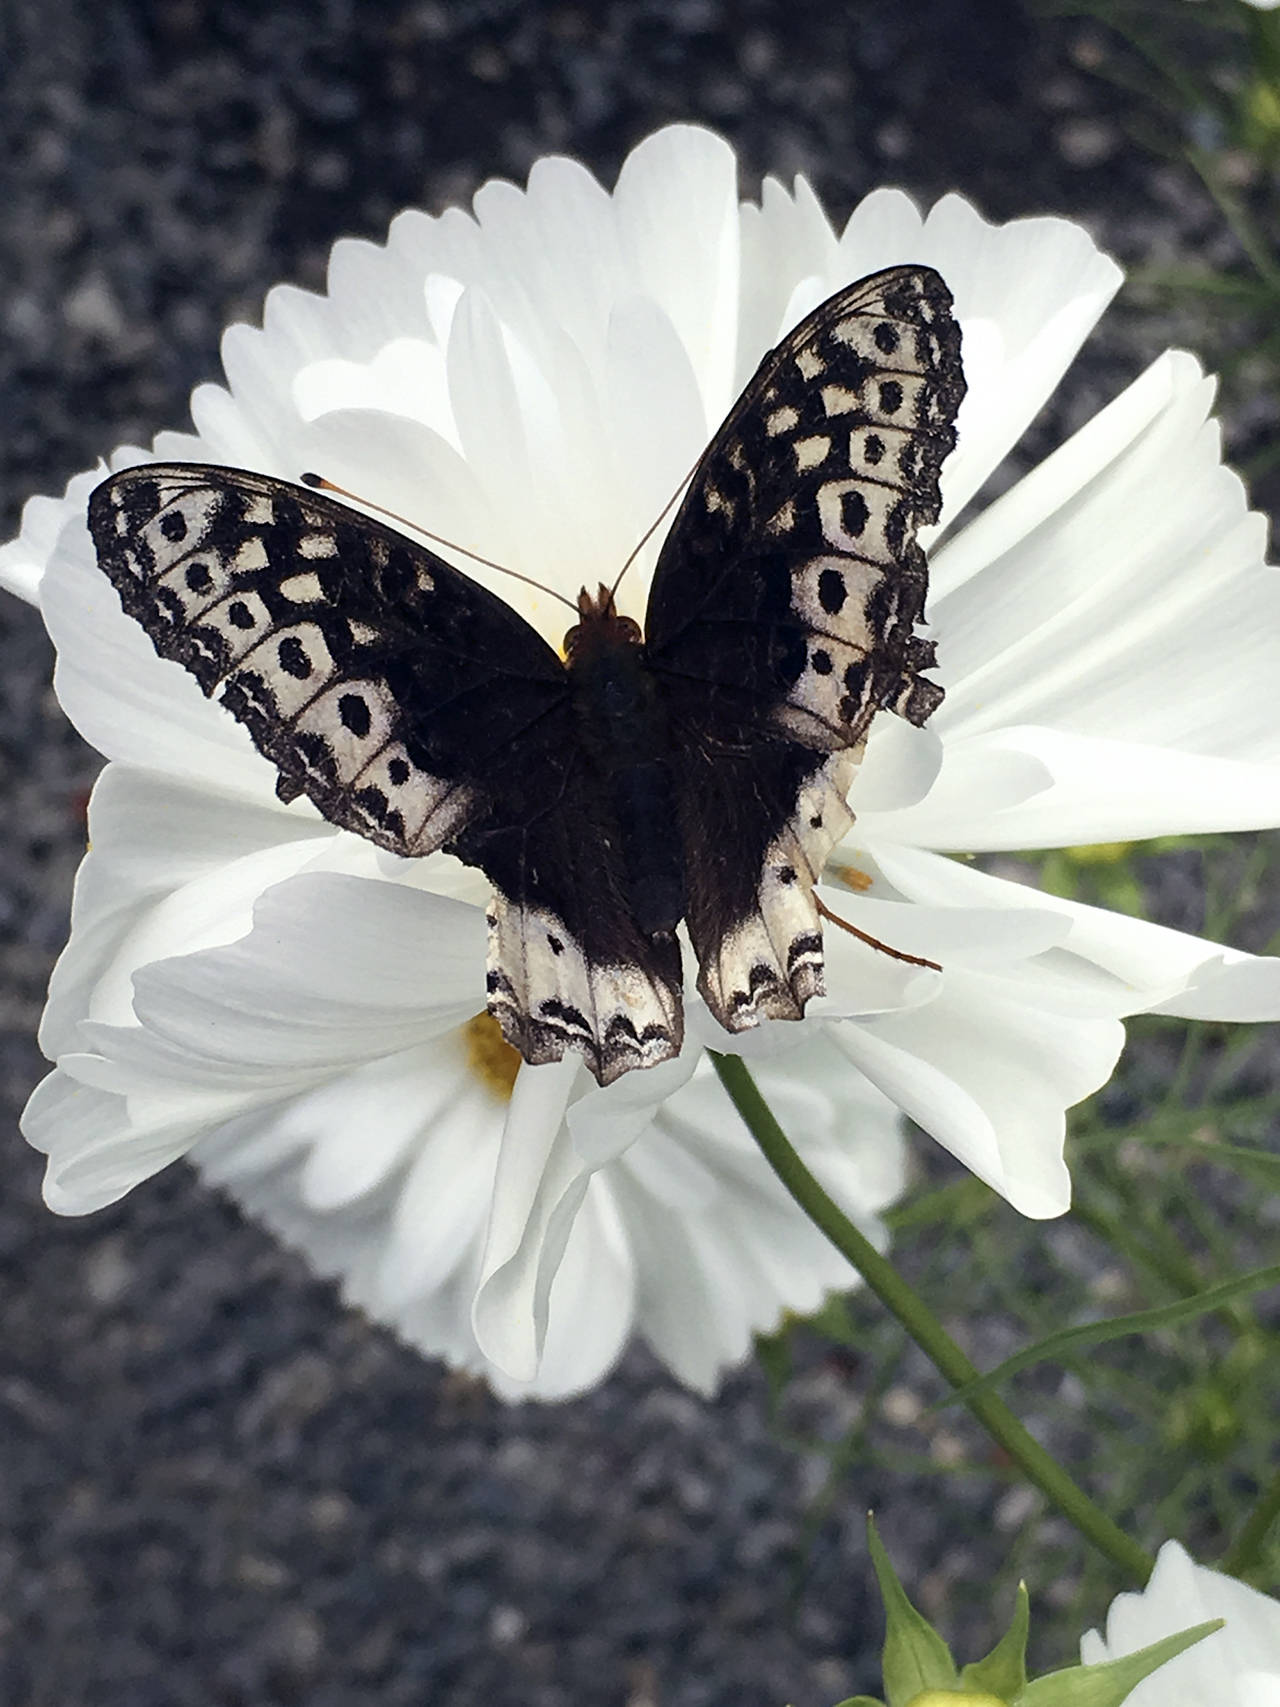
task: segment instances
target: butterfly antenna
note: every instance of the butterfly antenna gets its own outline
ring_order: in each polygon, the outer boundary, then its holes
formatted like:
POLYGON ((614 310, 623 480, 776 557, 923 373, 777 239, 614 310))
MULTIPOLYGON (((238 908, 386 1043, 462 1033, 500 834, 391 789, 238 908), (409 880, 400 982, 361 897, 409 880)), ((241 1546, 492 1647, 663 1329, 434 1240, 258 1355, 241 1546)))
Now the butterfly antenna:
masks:
POLYGON ((895 959, 913 965, 939 971, 943 970, 941 965, 925 958, 917 957, 895 949, 850 924, 826 907, 814 890, 813 897, 817 910, 822 917, 871 947, 895 959))
POLYGON ((436 544, 458 553, 480 564, 525 583, 566 605, 577 614, 578 607, 573 600, 536 580, 432 532, 381 505, 372 502, 315 473, 305 472, 300 477, 301 483, 311 488, 331 492, 377 512, 410 529, 436 544))
POLYGON ((669 500, 637 543, 622 566, 610 590, 611 597, 615 596, 622 579, 673 507, 696 472, 703 456, 700 452, 699 457, 679 483, 669 500))

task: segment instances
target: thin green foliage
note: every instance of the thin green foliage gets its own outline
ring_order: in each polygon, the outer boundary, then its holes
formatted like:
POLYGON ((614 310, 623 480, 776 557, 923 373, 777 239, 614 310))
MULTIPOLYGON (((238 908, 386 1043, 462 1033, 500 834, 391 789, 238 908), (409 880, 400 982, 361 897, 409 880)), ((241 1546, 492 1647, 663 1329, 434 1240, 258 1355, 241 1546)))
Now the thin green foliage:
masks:
MULTIPOLYGON (((894 1262, 960 1335, 982 1323, 983 1343, 965 1342, 992 1382, 1020 1373, 1014 1407, 1124 1528, 1149 1549, 1173 1535, 1206 1562, 1221 1558, 1264 1588, 1280 1581, 1280 1485, 1275 1472, 1275 1417, 1280 1414, 1280 1078, 1275 1071, 1273 1027, 1220 1027, 1147 1017, 1130 1023, 1130 1047, 1113 1084, 1074 1113, 1068 1147, 1075 1188, 1074 1209, 1058 1223, 1030 1223, 922 1141, 916 1151, 927 1174, 891 1216, 894 1262)), ((829 1303, 818 1318, 791 1322, 762 1345, 777 1431, 823 1471, 810 1504, 795 1584, 798 1588, 825 1527, 850 1493, 905 1478, 986 1492, 992 1511, 1018 1487, 1009 1465, 957 1411, 898 1327, 863 1293, 829 1303), (855 1397, 856 1421, 834 1435, 795 1425, 807 1384, 823 1369, 842 1373, 855 1397)), ((1117 865, 1142 892, 1162 893, 1162 861, 1202 884, 1204 917, 1178 923, 1254 951, 1268 948, 1276 925, 1266 898, 1280 894, 1280 837, 1182 839, 1057 857, 1061 890, 1089 903, 1114 890, 1117 865)), ((1025 1517, 1009 1537, 999 1588, 1009 1593, 1019 1576, 1060 1585, 1059 1605, 1040 1633, 1048 1657, 1068 1661, 1082 1624, 1116 1589, 1115 1575, 1031 1496, 1019 1493, 1025 1517)), ((993 1591, 984 1581, 968 1603, 963 1585, 953 1591, 952 1616, 981 1622, 993 1591)))

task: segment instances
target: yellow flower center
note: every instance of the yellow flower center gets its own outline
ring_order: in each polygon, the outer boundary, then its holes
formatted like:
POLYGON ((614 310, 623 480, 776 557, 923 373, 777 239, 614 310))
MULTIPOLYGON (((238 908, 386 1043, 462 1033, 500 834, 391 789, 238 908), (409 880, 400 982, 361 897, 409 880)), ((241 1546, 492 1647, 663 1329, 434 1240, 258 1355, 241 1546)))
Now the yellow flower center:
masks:
POLYGON ((497 1020, 486 1011, 475 1015, 463 1028, 469 1063, 472 1070, 496 1096, 505 1101, 510 1100, 521 1061, 520 1055, 504 1038, 497 1020))

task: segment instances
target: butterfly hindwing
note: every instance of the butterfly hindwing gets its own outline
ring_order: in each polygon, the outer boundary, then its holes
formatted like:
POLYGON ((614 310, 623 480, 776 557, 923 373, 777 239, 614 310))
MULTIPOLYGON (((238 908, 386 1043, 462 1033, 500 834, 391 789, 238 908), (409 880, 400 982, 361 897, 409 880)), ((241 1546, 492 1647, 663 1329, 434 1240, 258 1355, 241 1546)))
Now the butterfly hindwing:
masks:
POLYGON ((544 640, 507 605, 418 543, 308 489, 243 470, 153 463, 113 476, 91 496, 90 525, 101 565, 162 656, 181 663, 246 726, 256 746, 276 767, 281 798, 307 794, 327 819, 403 856, 422 856, 444 845, 484 871, 496 889, 490 916, 489 1003, 510 1039, 532 1063, 579 1050, 603 1080, 678 1052, 681 1036, 679 955, 673 937, 656 943, 639 931, 619 899, 618 850, 588 783, 564 665, 544 640))
POLYGON ((942 689, 922 674, 934 664, 933 644, 914 632, 924 613, 928 573, 915 531, 940 513, 939 471, 950 448, 964 384, 950 293, 929 267, 898 267, 864 280, 824 302, 768 355, 702 458, 659 558, 646 620, 646 652, 669 707, 688 869, 688 926, 700 967, 699 987, 721 1024, 736 1031, 765 1018, 797 1017, 822 985, 821 929, 812 888, 828 852, 852 822, 844 800, 875 712, 886 707, 921 725, 942 699, 942 689), (729 833, 736 857, 709 861, 705 850, 729 833))
POLYGON ((683 1038, 682 970, 674 931, 645 935, 634 921, 616 851, 616 832, 602 809, 598 779, 577 753, 553 777, 551 799, 540 793, 547 781, 542 768, 507 777, 500 804, 456 838, 456 852, 484 869, 495 886, 490 909, 489 1005, 510 1041, 530 1063, 559 1060, 570 1048, 582 1054, 599 1082, 606 1085, 630 1069, 655 1064, 679 1053, 683 1038), (526 798, 512 811, 522 787, 526 798))

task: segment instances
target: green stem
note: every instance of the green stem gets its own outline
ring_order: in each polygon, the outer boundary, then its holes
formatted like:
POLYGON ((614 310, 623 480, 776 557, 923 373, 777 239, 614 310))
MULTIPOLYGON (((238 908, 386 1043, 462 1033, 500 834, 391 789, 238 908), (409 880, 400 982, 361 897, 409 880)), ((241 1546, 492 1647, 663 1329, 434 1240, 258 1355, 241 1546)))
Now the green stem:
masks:
POLYGON ((1222 1560, 1220 1568, 1231 1576, 1244 1577, 1257 1562, 1267 1532, 1280 1516, 1280 1470, 1278 1470, 1256 1505, 1239 1536, 1222 1560))
MULTIPOLYGON (((954 1388, 963 1388, 980 1374, 923 1301, 838 1208, 817 1183, 778 1124, 741 1058, 708 1052, 722 1083, 776 1175, 798 1205, 844 1256, 954 1388)), ((971 1412, 1026 1476, 1072 1524, 1124 1573, 1144 1585, 1155 1562, 1100 1509, 1034 1439, 998 1397, 987 1389, 966 1402, 971 1412)))

